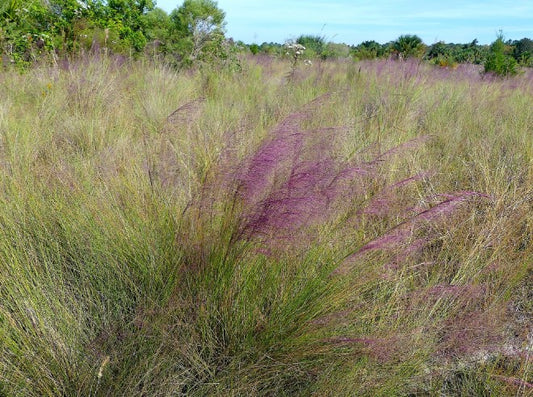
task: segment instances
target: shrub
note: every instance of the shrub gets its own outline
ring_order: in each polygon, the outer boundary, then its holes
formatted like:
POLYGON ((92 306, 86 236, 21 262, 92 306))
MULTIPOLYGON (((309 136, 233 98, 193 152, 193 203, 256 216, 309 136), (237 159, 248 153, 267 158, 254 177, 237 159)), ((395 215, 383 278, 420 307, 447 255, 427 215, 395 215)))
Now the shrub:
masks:
POLYGON ((512 56, 507 53, 508 49, 505 44, 503 35, 500 33, 496 41, 491 44, 489 56, 488 55, 484 65, 484 73, 493 73, 499 76, 505 77, 517 75, 518 71, 518 63, 512 56))

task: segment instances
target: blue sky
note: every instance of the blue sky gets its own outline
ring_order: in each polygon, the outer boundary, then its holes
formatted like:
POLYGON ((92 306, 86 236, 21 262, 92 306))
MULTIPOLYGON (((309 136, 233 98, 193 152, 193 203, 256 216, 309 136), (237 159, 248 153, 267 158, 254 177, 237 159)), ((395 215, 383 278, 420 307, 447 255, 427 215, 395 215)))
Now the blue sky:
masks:
MULTIPOLYGON (((533 0, 468 1, 450 0, 439 1, 407 0, 371 0, 351 1, 343 0, 321 1, 285 0, 255 1, 245 0, 218 0, 218 6, 226 12, 227 36, 248 43, 276 42, 282 43, 289 39, 295 39, 301 34, 321 35, 329 41, 357 44, 366 40, 374 40, 383 43, 393 40, 403 34, 415 34, 422 38, 427 45, 441 40, 450 43, 467 43, 476 38, 482 44, 490 43, 495 40, 498 31, 502 30, 506 39, 519 39, 526 37, 533 39, 533 0)), ((179 0, 157 0, 157 6, 169 12, 184 2, 179 0)))

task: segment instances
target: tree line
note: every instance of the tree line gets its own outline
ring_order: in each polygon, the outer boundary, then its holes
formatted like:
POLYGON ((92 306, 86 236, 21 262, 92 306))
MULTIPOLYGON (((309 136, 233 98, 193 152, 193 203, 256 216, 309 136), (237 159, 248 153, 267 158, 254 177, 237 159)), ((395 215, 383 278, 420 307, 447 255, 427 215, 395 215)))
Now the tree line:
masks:
MULTIPOLYGON (((278 43, 247 44, 228 39, 225 34, 225 14, 214 0, 186 0, 169 14, 157 7, 155 0, 3 0, 0 4, 0 46, 2 65, 14 64, 23 67, 43 59, 53 59, 85 53, 89 51, 128 55, 134 57, 145 56, 156 57, 179 66, 188 66, 203 63, 223 62, 229 64, 233 62, 237 53, 264 54, 286 56, 285 45, 278 43)), ((533 67, 533 40, 526 38, 519 40, 505 40, 501 33, 491 45, 480 45, 477 40, 464 44, 438 42, 427 46, 417 35, 402 35, 393 41, 382 44, 375 41, 365 41, 357 45, 351 45, 329 42, 324 37, 315 35, 301 35, 294 41, 305 47, 301 58, 312 59, 353 58, 357 60, 381 58, 419 58, 443 67, 454 67, 460 63, 470 63, 484 65, 485 71, 505 75, 516 74, 521 66, 533 67)))
POLYGON ((214 0, 186 0, 169 14, 155 6, 154 0, 3 0, 0 4, 0 47, 2 55, 2 62, 24 66, 41 59, 75 55, 89 51, 138 56, 149 54, 165 57, 179 64, 189 64, 202 61, 209 61, 213 58, 224 59, 231 49, 224 35, 225 15, 214 0))
MULTIPOLYGON (((492 45, 480 45, 476 39, 469 43, 465 44, 446 43, 441 41, 427 46, 418 35, 402 35, 395 40, 382 44, 375 41, 365 41, 357 45, 340 44, 328 42, 322 36, 302 35, 294 41, 306 47, 302 58, 319 58, 323 59, 349 57, 359 60, 386 58, 400 59, 415 58, 427 61, 442 67, 455 67, 459 64, 464 63, 483 65, 486 72, 492 72, 502 75, 509 75, 516 74, 521 66, 528 67, 533 67, 533 40, 526 38, 519 40, 506 40, 500 31, 492 45)), ((283 46, 276 43, 264 43, 260 45, 251 45, 250 49, 253 53, 278 54, 283 53, 283 46)))

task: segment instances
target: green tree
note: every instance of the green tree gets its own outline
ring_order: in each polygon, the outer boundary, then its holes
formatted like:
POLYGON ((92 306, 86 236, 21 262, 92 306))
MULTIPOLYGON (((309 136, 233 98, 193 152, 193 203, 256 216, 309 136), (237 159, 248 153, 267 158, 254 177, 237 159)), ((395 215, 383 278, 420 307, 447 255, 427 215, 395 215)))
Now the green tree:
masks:
POLYGON ((397 40, 393 42, 393 49, 400 59, 405 59, 411 57, 421 58, 425 50, 425 46, 421 38, 416 35, 401 35, 397 40))
POLYGON ((155 5, 154 1, 150 0, 107 0, 107 11, 111 19, 119 19, 127 26, 133 29, 143 28, 143 22, 142 15, 154 9, 155 5))
POLYGON ((225 24, 225 12, 218 8, 216 1, 210 0, 185 0, 181 6, 173 11, 170 15, 176 48, 186 63, 193 63, 198 60, 208 60, 214 57, 225 57, 225 50, 224 46, 225 42, 224 32, 225 24))
POLYGON ((513 57, 521 64, 527 66, 533 66, 533 40, 526 38, 513 42, 513 47, 514 45, 513 52, 513 57))
POLYGON ((74 0, 51 0, 47 2, 51 15, 52 25, 50 30, 55 39, 54 44, 55 49, 62 52, 71 52, 78 48, 80 36, 79 32, 80 28, 87 25, 91 13, 90 8, 91 3, 74 0))
POLYGON ((323 60, 324 59, 331 59, 348 58, 350 55, 350 47, 346 44, 342 43, 338 43, 328 42, 325 46, 321 56, 323 60))
POLYGON ((142 16, 143 21, 142 24, 145 29, 145 34, 146 38, 150 41, 159 40, 164 41, 168 36, 169 32, 171 29, 171 21, 170 17, 163 9, 159 8, 155 8, 142 16))
POLYGON ((304 52, 306 56, 312 58, 316 56, 323 58, 324 56, 324 52, 326 45, 325 39, 321 36, 307 35, 301 35, 297 38, 296 43, 302 45, 306 48, 305 52, 304 52))
POLYGON ((249 49, 250 51, 253 55, 257 55, 259 53, 260 49, 259 45, 255 43, 253 43, 249 45, 249 49))
POLYGON ((269 42, 270 43, 264 42, 259 46, 259 53, 272 56, 281 56, 285 53, 283 45, 279 43, 269 42))
POLYGON ((450 57, 451 55, 451 48, 442 41, 440 41, 430 46, 427 51, 426 56, 427 59, 443 58, 450 57))
POLYGON ((0 48, 3 60, 23 66, 28 65, 44 55, 54 57, 58 54, 74 54, 80 49, 96 49, 103 47, 112 52, 130 53, 143 51, 147 41, 167 37, 171 26, 170 19, 162 10, 146 16, 154 8, 155 0, 0 0, 0 48))
POLYGON ((434 44, 427 48, 424 58, 439 66, 444 67, 451 67, 455 68, 457 65, 457 61, 454 55, 454 44, 450 45, 441 41, 434 44))
POLYGON ((471 43, 463 44, 457 44, 453 45, 452 50, 453 56, 456 61, 460 63, 467 63, 480 64, 484 63, 485 59, 488 54, 488 46, 482 46, 478 44, 478 40, 474 39, 471 43))
POLYGON ((512 56, 507 53, 511 51, 505 43, 503 34, 500 31, 496 41, 491 44, 490 48, 490 52, 485 62, 484 67, 485 73, 493 73, 503 77, 515 75, 518 73, 518 65, 516 61, 512 56))
POLYGON ((143 50, 146 43, 145 31, 146 32, 145 20, 142 15, 154 9, 155 4, 153 0, 108 0, 105 11, 107 15, 107 28, 111 29, 118 32, 119 37, 124 43, 126 47, 131 47, 137 51, 143 50))
POLYGON ((18 0, 5 0, 0 3, 0 50, 3 56, 11 62, 19 66, 23 67, 30 64, 44 54, 50 53, 54 46, 53 39, 51 35, 54 29, 54 16, 51 11, 51 7, 43 1, 39 0, 24 1, 18 0))
POLYGON ((360 60, 367 59, 372 59, 384 56, 386 53, 386 47, 373 40, 365 41, 356 46, 352 49, 352 53, 354 57, 360 60))

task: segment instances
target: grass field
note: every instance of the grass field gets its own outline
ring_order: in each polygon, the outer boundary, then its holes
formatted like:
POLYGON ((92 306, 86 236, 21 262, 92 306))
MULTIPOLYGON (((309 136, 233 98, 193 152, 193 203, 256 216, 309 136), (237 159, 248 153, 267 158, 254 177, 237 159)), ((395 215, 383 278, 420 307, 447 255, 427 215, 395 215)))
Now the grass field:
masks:
POLYGON ((0 72, 0 396, 172 396, 179 395, 250 396, 533 396, 533 72, 506 80, 484 77, 472 66, 461 65, 453 71, 408 61, 328 62, 302 66, 291 76, 289 62, 259 57, 244 62, 242 73, 211 70, 178 73, 161 65, 101 58, 65 63, 59 67, 38 67, 22 75, 12 71, 0 72))

